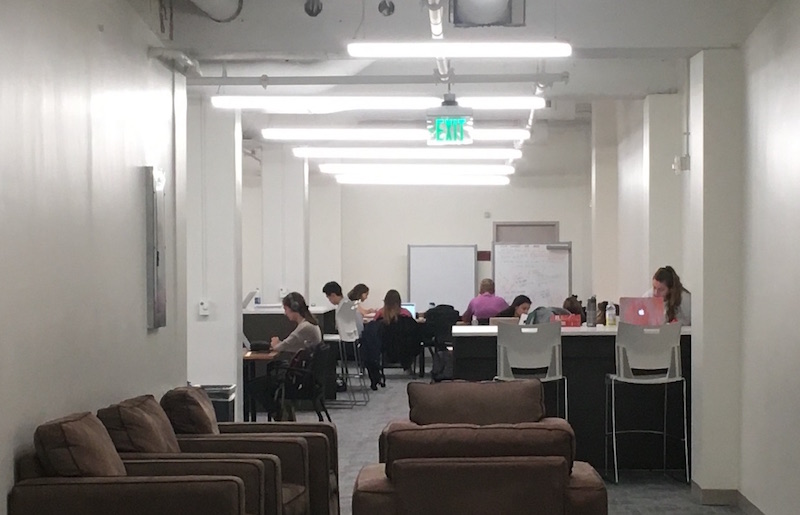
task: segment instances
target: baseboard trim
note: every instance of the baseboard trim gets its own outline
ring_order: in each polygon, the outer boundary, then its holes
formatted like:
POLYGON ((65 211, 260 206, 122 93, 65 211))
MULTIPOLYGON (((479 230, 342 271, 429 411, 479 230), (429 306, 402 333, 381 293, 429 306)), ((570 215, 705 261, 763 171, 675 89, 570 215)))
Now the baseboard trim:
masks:
POLYGON ((765 515, 762 511, 751 502, 738 490, 714 489, 704 489, 700 487, 695 482, 691 482, 691 496, 699 503, 705 505, 714 505, 737 506, 747 515, 765 515))

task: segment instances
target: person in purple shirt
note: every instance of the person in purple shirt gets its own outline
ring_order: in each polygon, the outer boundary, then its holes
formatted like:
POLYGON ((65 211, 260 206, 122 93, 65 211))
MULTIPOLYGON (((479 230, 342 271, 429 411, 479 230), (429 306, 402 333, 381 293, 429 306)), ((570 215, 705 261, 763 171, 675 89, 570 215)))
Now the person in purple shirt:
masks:
POLYGON ((487 319, 496 315, 508 307, 507 301, 495 295, 495 285, 493 280, 488 278, 482 280, 480 284, 479 295, 471 300, 462 318, 464 322, 470 322, 473 316, 479 319, 487 319))

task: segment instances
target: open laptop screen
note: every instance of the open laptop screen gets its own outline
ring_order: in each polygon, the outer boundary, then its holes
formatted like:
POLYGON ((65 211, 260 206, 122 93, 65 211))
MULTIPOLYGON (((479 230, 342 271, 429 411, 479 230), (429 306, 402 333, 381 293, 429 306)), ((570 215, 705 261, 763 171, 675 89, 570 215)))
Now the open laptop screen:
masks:
POLYGON ((402 303, 400 308, 404 308, 410 312, 412 317, 416 319, 416 308, 414 303, 402 303))
POLYGON ((624 297, 620 299, 620 318, 621 322, 637 325, 650 326, 659 326, 665 324, 665 315, 663 299, 658 297, 624 297))

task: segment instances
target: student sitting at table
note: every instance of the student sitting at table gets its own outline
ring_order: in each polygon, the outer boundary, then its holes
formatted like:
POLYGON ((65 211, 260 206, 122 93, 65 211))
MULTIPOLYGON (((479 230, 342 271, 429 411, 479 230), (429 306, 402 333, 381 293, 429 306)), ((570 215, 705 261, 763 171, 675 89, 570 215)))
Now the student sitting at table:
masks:
POLYGON ((354 302, 358 310, 362 317, 367 317, 375 313, 375 309, 371 308, 367 308, 362 304, 368 299, 370 289, 364 283, 359 283, 353 287, 353 288, 348 294, 348 299, 354 302))
POLYGON ((282 299, 285 316, 291 321, 297 323, 297 327, 283 340, 277 337, 271 337, 271 349, 282 354, 288 354, 289 358, 302 349, 311 347, 322 342, 322 334, 317 321, 310 311, 303 296, 297 292, 291 292, 282 299))
POLYGON ((496 317, 508 317, 519 318, 523 315, 527 314, 531 306, 531 302, 530 298, 524 295, 517 295, 512 302, 510 306, 497 314, 496 317))
POLYGON ((478 295, 470 301, 467 308, 462 317, 463 321, 468 323, 472 321, 473 316, 479 320, 487 320, 492 317, 496 317, 502 311, 509 307, 507 302, 503 299, 495 295, 495 285, 493 280, 486 278, 481 281, 478 295))
POLYGON ((691 326, 691 294, 682 284, 680 278, 674 269, 670 266, 666 266, 658 269, 654 274, 652 280, 652 289, 644 294, 645 297, 659 297, 663 299, 665 310, 665 323, 671 323, 676 322, 684 326, 691 326))

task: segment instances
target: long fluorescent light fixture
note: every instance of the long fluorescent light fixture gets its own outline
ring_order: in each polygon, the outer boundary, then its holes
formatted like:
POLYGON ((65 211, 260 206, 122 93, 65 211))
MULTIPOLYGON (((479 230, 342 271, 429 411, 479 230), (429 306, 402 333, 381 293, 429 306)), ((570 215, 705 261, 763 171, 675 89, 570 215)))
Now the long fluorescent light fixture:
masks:
POLYGON ((294 156, 299 158, 314 159, 343 159, 366 160, 515 160, 522 156, 521 150, 510 148, 440 147, 436 148, 426 147, 298 147, 293 149, 294 156))
POLYGON ((360 42, 347 44, 349 56, 361 58, 532 58, 567 57, 571 55, 572 49, 570 44, 562 42, 456 42, 449 41, 431 41, 427 42, 360 42))
MULTIPOLYGON (((330 114, 351 111, 422 111, 438 107, 442 104, 442 99, 437 97, 387 96, 213 96, 210 101, 214 107, 224 109, 246 109, 259 110, 273 114, 330 114)), ((535 96, 503 96, 469 97, 456 97, 460 106, 477 110, 532 110, 544 108, 546 104, 545 99, 535 96)))
MULTIPOLYGON (((262 130, 262 136, 265 140, 280 141, 344 141, 397 142, 420 142, 427 141, 429 134, 427 129, 404 128, 268 128, 262 130)), ((530 132, 525 129, 516 129, 500 128, 498 129, 473 129, 472 136, 474 141, 523 141, 530 139, 530 132)))
POLYGON ((435 185, 458 186, 498 186, 507 185, 511 182, 508 177, 500 175, 480 176, 457 176, 422 174, 402 174, 386 175, 364 174, 346 174, 336 176, 336 181, 341 184, 382 185, 435 185))
POLYGON ((510 175, 514 173, 514 167, 510 165, 468 164, 411 164, 360 163, 356 164, 324 163, 319 165, 320 173, 342 175, 371 175, 380 176, 403 175, 407 174, 412 175, 475 176, 510 175))

